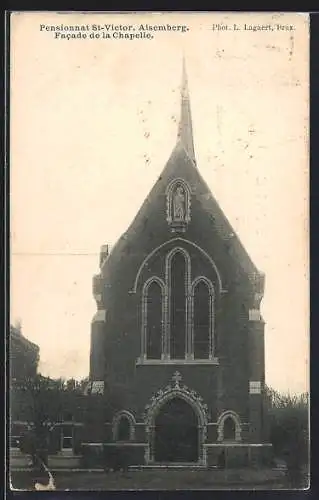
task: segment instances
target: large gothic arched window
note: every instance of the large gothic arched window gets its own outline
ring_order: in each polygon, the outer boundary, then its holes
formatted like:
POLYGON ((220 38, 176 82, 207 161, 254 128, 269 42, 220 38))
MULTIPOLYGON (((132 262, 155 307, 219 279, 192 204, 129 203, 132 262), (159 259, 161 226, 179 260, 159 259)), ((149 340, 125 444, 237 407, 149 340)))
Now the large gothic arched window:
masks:
POLYGON ((209 358, 210 350, 210 336, 211 332, 210 323, 211 322, 210 315, 210 295, 208 285, 203 281, 199 281, 194 289, 194 303, 193 326, 194 335, 193 339, 194 359, 205 359, 209 358))
POLYGON ((186 280, 187 264, 184 254, 180 252, 176 252, 171 259, 171 265, 170 314, 170 355, 171 359, 184 359, 186 351, 186 328, 187 324, 186 315, 186 280))
POLYGON ((160 285, 155 281, 153 281, 148 288, 146 300, 147 307, 146 320, 146 354, 148 359, 160 359, 162 352, 162 293, 160 285))
POLYGON ((241 424, 239 416, 235 412, 231 411, 225 411, 219 416, 217 423, 218 441, 241 441, 241 424))
POLYGON ((187 362, 216 362, 214 333, 215 327, 215 302, 216 298, 214 281, 204 275, 196 275, 192 280, 193 268, 201 269, 197 263, 192 267, 192 255, 182 246, 177 246, 170 249, 166 254, 161 256, 157 266, 159 275, 154 275, 145 280, 142 290, 141 325, 141 354, 138 363, 158 364, 158 360, 164 363, 171 363, 175 360, 183 360, 187 362))

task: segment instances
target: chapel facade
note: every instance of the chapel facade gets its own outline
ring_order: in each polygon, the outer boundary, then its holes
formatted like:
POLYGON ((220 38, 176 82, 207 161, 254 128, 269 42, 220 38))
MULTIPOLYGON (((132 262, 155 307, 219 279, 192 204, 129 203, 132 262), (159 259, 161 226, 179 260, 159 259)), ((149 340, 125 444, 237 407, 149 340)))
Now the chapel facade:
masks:
POLYGON ((191 464, 204 467, 224 462, 243 465, 263 461, 270 451, 264 402, 265 375, 264 348, 264 322, 259 310, 264 291, 264 276, 254 265, 199 172, 195 157, 190 102, 186 72, 183 65, 180 120, 176 145, 163 171, 128 229, 109 253, 106 245, 102 246, 100 257, 100 273, 93 278, 93 291, 98 309, 92 321, 90 367, 91 389, 107 398, 116 392, 117 400, 112 414, 100 424, 89 444, 111 449, 129 450, 131 464, 149 466, 160 464, 191 464))

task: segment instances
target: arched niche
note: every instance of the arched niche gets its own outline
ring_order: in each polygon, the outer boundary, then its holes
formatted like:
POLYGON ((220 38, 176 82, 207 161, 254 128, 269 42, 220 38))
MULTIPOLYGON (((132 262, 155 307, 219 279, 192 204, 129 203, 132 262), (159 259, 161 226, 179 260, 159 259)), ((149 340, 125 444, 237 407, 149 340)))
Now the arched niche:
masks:
POLYGON ((233 441, 237 442, 241 441, 241 424, 240 419, 237 413, 229 410, 222 413, 219 418, 217 422, 218 441, 220 442, 229 441, 233 441))
POLYGON ((170 227, 173 232, 179 232, 177 231, 185 232, 187 226, 191 219, 191 189, 187 182, 181 178, 176 178, 169 183, 166 190, 166 219, 170 227))
POLYGON ((131 441, 135 439, 135 426, 136 424, 134 416, 129 412, 124 409, 116 414, 113 420, 113 424, 112 428, 113 432, 113 441, 131 441))

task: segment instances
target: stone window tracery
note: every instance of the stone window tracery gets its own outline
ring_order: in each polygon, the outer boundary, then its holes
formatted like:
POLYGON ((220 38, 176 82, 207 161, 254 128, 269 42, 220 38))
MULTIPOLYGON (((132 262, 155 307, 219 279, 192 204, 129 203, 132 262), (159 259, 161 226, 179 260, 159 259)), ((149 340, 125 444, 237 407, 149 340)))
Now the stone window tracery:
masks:
POLYGON ((141 360, 158 360, 170 362, 176 360, 209 362, 214 360, 215 289, 211 281, 204 276, 197 276, 192 282, 191 277, 191 258, 188 252, 182 247, 175 247, 166 254, 165 261, 165 275, 163 280, 157 276, 150 277, 144 284, 142 291, 142 323, 141 360))

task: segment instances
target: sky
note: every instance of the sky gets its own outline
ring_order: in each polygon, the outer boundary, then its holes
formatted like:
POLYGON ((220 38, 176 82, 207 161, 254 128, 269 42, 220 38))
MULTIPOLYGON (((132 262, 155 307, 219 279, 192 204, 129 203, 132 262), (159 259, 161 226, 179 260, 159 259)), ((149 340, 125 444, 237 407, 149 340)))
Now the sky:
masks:
POLYGON ((166 163, 176 142, 182 62, 182 54, 186 57, 193 122, 195 152, 199 169, 255 264, 266 276, 265 295, 260 307, 265 321, 266 382, 282 392, 301 392, 308 389, 309 378, 308 163, 308 18, 303 14, 124 14, 58 14, 47 12, 13 14, 11 37, 11 124, 10 208, 11 260, 10 293, 11 323, 21 320, 23 335, 40 346, 40 371, 47 376, 84 378, 89 373, 90 324, 96 308, 92 293, 92 276, 98 272, 100 246, 104 244, 113 245, 129 225, 166 163), (122 40, 114 39, 54 39, 54 32, 40 29, 40 25, 73 25, 95 23, 186 25, 187 32, 160 31, 151 39, 122 40), (244 31, 244 23, 252 25, 272 24, 274 31, 244 31), (237 22, 241 31, 211 29, 215 24, 231 26, 237 22), (278 23, 295 27, 292 31, 275 29, 278 23))

